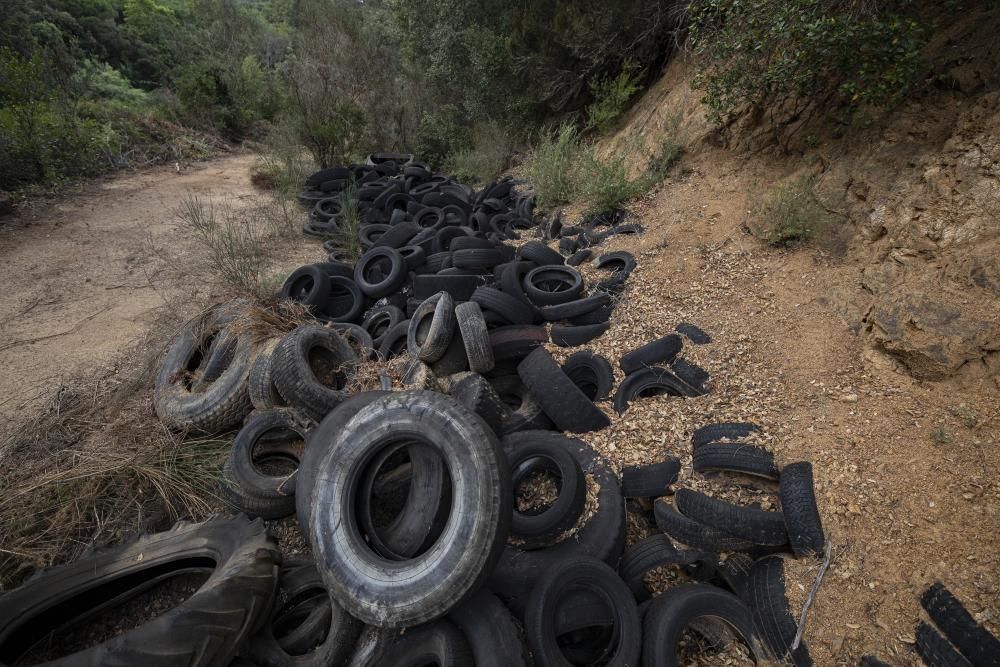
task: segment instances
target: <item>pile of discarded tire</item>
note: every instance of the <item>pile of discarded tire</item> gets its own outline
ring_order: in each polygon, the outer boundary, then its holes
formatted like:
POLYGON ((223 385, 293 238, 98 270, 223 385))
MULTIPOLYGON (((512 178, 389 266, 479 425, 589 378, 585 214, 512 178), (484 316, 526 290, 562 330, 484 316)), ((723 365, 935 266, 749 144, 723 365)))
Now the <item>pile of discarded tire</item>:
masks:
POLYGON ((808 462, 777 468, 768 451, 739 441, 757 428, 746 424, 710 425, 694 432, 694 471, 749 474, 778 482, 781 512, 737 506, 675 485, 682 467, 676 458, 617 473, 589 446, 576 436, 609 426, 610 399, 620 415, 632 401, 660 393, 693 398, 709 391, 707 372, 677 356, 685 343, 706 344, 709 336, 690 324, 621 358, 626 378, 615 392, 609 360, 584 349, 559 364, 544 345, 578 346, 601 335, 636 260, 626 252, 608 253, 595 260, 609 275, 589 290, 580 274, 542 239, 513 248, 504 242, 532 229, 579 259, 580 245, 626 224, 614 213, 566 236, 559 220, 535 221, 530 200, 501 180, 476 193, 400 154, 375 154, 363 165, 330 168, 311 176, 300 200, 313 203, 307 233, 327 233, 337 225, 344 199, 329 196, 355 189, 363 217, 360 260, 351 265, 331 246, 329 261, 299 268, 283 285, 281 297, 304 304, 314 318, 286 332, 262 337, 240 322, 246 303, 224 303, 189 324, 167 350, 154 386, 154 406, 163 423, 178 430, 217 433, 239 428, 222 471, 221 497, 238 516, 186 524, 42 573, 0 599, 0 664, 13 664, 85 613, 106 608, 182 573, 207 577, 194 594, 161 615, 100 640, 58 664, 311 665, 674 665, 690 658, 695 642, 709 651, 737 643, 750 658, 809 664, 785 596, 781 553, 814 558, 825 545, 808 462), (403 362, 402 390, 354 390, 358 369, 375 357, 403 362), (284 557, 263 521, 295 516, 313 557, 284 557), (665 565, 686 581, 650 598, 644 576, 665 565), (628 510, 661 532, 625 549, 628 510), (521 491, 550 481, 546 499, 527 502, 521 491))

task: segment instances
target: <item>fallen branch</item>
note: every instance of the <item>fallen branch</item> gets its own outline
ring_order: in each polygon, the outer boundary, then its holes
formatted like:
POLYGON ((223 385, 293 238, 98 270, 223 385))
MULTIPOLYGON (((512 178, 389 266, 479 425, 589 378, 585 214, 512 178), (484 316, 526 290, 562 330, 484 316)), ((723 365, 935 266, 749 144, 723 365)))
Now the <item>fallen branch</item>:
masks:
POLYGON ((0 347, 0 352, 4 351, 8 349, 22 345, 34 343, 58 337, 72 333, 83 324, 110 309, 110 305, 88 316, 79 321, 71 327, 61 332, 37 337, 17 340, 0 347))
POLYGON ((811 590, 804 603, 802 611, 795 636, 791 646, 790 651, 795 651, 800 645, 806 622, 808 610, 817 593, 826 571, 830 565, 832 554, 832 542, 828 539, 825 546, 824 553, 824 559, 811 590))

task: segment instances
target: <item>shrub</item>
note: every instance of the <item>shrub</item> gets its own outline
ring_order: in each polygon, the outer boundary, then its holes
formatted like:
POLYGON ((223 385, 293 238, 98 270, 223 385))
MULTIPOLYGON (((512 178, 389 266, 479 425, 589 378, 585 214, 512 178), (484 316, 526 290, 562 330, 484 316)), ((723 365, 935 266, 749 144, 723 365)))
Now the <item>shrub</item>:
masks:
POLYGON ((776 246, 785 246, 795 242, 808 240, 821 231, 832 221, 830 215, 818 202, 813 191, 813 178, 807 175, 802 175, 796 179, 776 187, 766 194, 762 202, 752 210, 752 215, 760 224, 764 231, 764 239, 770 244, 776 246))
POLYGON ((511 138, 498 124, 490 123, 473 128, 473 147, 450 154, 446 164, 446 171, 461 181, 470 184, 484 183, 497 177, 507 168, 509 159, 513 151, 513 143, 511 138))
POLYGON ((663 180, 667 177, 674 166, 677 165, 683 156, 684 150, 682 146, 671 138, 666 138, 661 143, 658 154, 652 156, 648 168, 648 179, 650 187, 663 180))
POLYGON ((591 147, 583 151, 576 167, 578 192, 588 204, 586 214, 597 214, 620 206, 625 202, 648 190, 649 182, 645 177, 630 179, 626 162, 626 154, 623 152, 612 155, 605 159, 599 158, 591 147))
POLYGON ((619 74, 613 78, 603 77, 591 83, 591 91, 595 100, 587 107, 588 125, 600 132, 608 132, 625 110, 628 103, 636 92, 640 90, 640 80, 642 75, 632 60, 627 60, 619 74))
POLYGON ((419 158, 433 165, 443 165, 449 155, 469 149, 472 143, 470 128, 462 121, 459 109, 453 104, 445 104, 433 110, 424 111, 420 119, 414 142, 414 148, 419 158))
POLYGON ((687 5, 690 42, 702 61, 694 83, 705 91, 704 100, 717 120, 725 120, 749 107, 759 108, 786 98, 817 101, 820 108, 834 102, 882 104, 892 102, 908 92, 921 68, 922 27, 906 14, 912 4, 907 0, 885 0, 876 3, 836 2, 829 0, 693 0, 687 5))
POLYGON ((541 208, 550 208, 570 201, 579 191, 573 172, 579 160, 583 150, 576 127, 570 123, 565 123, 556 128, 551 128, 544 130, 538 142, 530 152, 525 165, 525 175, 535 191, 537 205, 541 208))

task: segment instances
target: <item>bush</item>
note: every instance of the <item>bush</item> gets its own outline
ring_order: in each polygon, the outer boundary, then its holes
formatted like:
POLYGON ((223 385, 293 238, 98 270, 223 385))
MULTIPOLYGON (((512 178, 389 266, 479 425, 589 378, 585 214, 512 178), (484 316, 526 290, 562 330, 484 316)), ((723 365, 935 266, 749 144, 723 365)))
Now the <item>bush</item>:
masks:
POLYGON ((763 201, 753 209, 752 215, 760 224, 764 231, 764 238, 770 245, 781 246, 789 245, 795 242, 808 240, 828 226, 831 221, 831 216, 818 202, 813 191, 813 178, 807 175, 803 175, 792 181, 776 187, 766 194, 763 201))
POLYGON ((531 151, 525 163, 525 175, 535 191, 537 204, 541 209, 550 208, 570 201, 578 192, 573 172, 583 150, 576 127, 570 123, 565 123, 557 128, 543 130, 541 138, 531 151))
POLYGON ((631 60, 625 62, 621 72, 613 78, 603 78, 591 83, 591 90, 595 100, 587 107, 588 125, 601 133, 609 131, 625 110, 628 103, 634 94, 640 90, 641 73, 631 60))
POLYGON ((444 165, 449 155, 469 149, 472 142, 470 127, 463 122, 459 109, 453 104, 445 104, 431 111, 424 111, 420 119, 414 142, 414 149, 419 158, 433 165, 444 165))
POLYGON ((588 205, 586 214, 597 214, 620 206, 625 202, 645 192, 650 185, 648 178, 642 177, 633 180, 629 177, 625 153, 617 153, 605 159, 599 158, 591 147, 582 151, 576 167, 577 186, 579 193, 588 205))
POLYGON ((473 128, 473 147, 450 154, 446 164, 446 171, 459 180, 472 185, 479 184, 495 179, 507 168, 509 159, 513 151, 513 143, 511 138, 498 124, 492 123, 473 128))
POLYGON ((702 60, 694 84, 706 91, 703 99, 717 120, 728 119, 749 107, 758 109, 788 97, 817 102, 820 108, 834 102, 855 105, 860 103, 881 104, 893 102, 906 93, 916 80, 921 67, 922 30, 918 22, 906 15, 912 4, 907 0, 886 0, 876 3, 840 3, 827 0, 693 0, 688 6, 690 43, 702 60))

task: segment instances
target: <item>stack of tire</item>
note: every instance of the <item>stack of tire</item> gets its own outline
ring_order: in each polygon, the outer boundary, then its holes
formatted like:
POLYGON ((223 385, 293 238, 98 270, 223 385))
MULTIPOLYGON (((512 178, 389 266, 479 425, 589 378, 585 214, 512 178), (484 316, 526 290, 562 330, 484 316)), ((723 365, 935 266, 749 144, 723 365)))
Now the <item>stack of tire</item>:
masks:
POLYGON ((636 223, 624 223, 627 216, 623 209, 612 209, 595 215, 584 221, 579 225, 567 226, 563 224, 562 211, 560 211, 543 225, 542 232, 544 240, 558 240, 559 251, 571 258, 566 261, 572 265, 576 265, 591 258, 592 254, 591 247, 599 244, 611 236, 622 234, 638 234, 644 231, 643 227, 636 223))
POLYGON ((678 356, 684 346, 682 335, 695 344, 705 344, 711 342, 711 338, 696 326, 688 323, 681 323, 676 328, 677 333, 668 334, 622 356, 619 363, 625 377, 615 393, 613 405, 619 416, 626 411, 631 401, 637 398, 663 394, 685 397, 696 397, 708 393, 707 381, 711 378, 704 369, 678 356))

